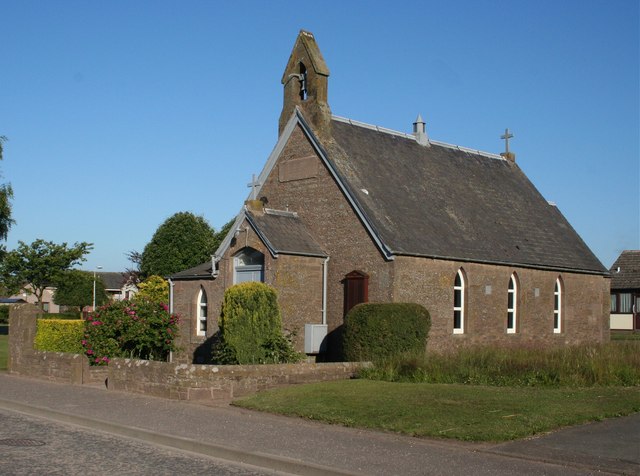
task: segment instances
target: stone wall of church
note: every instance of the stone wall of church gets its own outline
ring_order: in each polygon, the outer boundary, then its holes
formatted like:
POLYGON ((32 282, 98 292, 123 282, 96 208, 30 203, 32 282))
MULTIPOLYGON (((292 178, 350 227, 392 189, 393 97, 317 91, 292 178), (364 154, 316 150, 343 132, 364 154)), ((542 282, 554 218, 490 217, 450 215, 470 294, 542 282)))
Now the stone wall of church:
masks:
POLYGON ((210 338, 217 330, 217 319, 224 290, 221 282, 211 279, 201 280, 178 280, 173 282, 173 312, 180 317, 180 332, 178 343, 180 350, 172 355, 172 361, 182 363, 190 363, 194 362, 203 363, 207 361, 210 355, 210 338), (201 288, 207 293, 208 308, 207 336, 197 336, 198 297, 201 288))
POLYGON ((299 126, 292 134, 289 141, 283 150, 276 165, 263 186, 260 195, 267 199, 267 208, 296 211, 316 240, 330 256, 328 267, 328 312, 327 321, 330 333, 337 330, 343 324, 344 279, 345 275, 356 269, 370 275, 369 301, 387 302, 392 300, 393 262, 386 262, 364 227, 299 126), (298 173, 293 177, 287 175, 287 167, 304 163, 304 173, 298 173))
POLYGON ((284 330, 290 333, 293 338, 296 349, 302 352, 304 348, 304 325, 308 323, 322 323, 322 258, 281 255, 275 259, 246 222, 240 226, 241 231, 233 241, 219 264, 219 273, 217 279, 197 280, 179 280, 174 282, 174 312, 181 316, 181 343, 182 351, 174 355, 174 362, 191 362, 202 363, 207 362, 211 352, 211 338, 218 329, 218 320, 221 310, 224 291, 233 284, 233 256, 247 246, 261 252, 264 256, 264 282, 277 290, 284 330), (208 304, 207 336, 197 336, 198 295, 201 287, 207 292, 208 304))
POLYGON ((609 280, 601 276, 547 271, 514 267, 409 257, 396 257, 396 279, 394 285, 394 301, 399 302, 416 302, 425 306, 431 314, 432 326, 429 338, 428 350, 441 351, 463 346, 480 345, 528 346, 573 344, 605 342, 609 340, 608 316, 609 312, 609 280), (454 280, 459 268, 463 269, 466 283, 465 296, 465 315, 464 334, 453 334, 453 318, 454 280), (507 288, 512 273, 516 274, 518 283, 516 333, 507 334, 507 288), (554 287, 559 276, 563 285, 561 312, 561 333, 554 333, 554 287))

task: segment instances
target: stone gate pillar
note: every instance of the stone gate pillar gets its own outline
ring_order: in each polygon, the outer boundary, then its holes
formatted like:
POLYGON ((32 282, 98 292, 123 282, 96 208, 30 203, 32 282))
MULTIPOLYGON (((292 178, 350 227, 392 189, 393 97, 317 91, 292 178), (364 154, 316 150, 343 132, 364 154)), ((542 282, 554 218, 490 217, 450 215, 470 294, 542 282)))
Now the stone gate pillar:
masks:
POLYGON ((26 356, 34 354, 33 346, 36 333, 36 320, 38 312, 38 308, 32 304, 20 304, 12 305, 9 314, 9 350, 8 369, 10 373, 20 373, 24 366, 28 365, 26 356))

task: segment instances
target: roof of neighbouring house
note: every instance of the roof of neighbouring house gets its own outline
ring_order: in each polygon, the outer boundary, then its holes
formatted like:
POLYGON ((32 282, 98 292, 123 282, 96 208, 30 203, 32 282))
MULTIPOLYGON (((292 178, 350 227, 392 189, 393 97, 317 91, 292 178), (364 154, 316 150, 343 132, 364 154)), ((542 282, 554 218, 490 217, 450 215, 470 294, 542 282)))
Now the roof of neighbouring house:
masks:
POLYGON ((21 298, 0 298, 0 304, 10 304, 25 303, 28 302, 21 298))
POLYGON ((106 290, 120 290, 127 282, 129 278, 126 273, 118 272, 96 272, 97 275, 102 281, 106 290))
POLYGON ((306 227, 296 214, 291 212, 265 209, 264 213, 258 214, 247 211, 247 219, 256 231, 265 245, 274 255, 283 254, 324 257, 328 256, 322 248, 314 239, 306 227))
POLYGON ((331 139, 321 142, 324 153, 372 230, 393 255, 410 255, 501 264, 517 265, 605 274, 607 271, 556 207, 545 200, 516 164, 500 156, 432 141, 428 146, 419 145, 414 136, 333 116, 331 139))
POLYGON ((624 250, 613 264, 610 270, 611 276, 611 289, 640 289, 640 250, 624 250))

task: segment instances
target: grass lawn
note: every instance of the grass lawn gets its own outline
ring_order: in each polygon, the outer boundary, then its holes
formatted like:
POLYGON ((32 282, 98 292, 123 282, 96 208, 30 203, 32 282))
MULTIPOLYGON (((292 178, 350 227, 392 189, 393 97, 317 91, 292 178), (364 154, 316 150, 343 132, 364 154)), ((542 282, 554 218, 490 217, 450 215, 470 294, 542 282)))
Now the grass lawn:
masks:
POLYGON ((0 371, 6 371, 8 363, 8 335, 0 335, 0 371))
POLYGON ((391 431, 416 436, 440 437, 474 441, 502 441, 525 437, 563 427, 610 417, 625 415, 640 411, 640 387, 597 387, 581 388, 559 387, 498 387, 452 384, 396 383, 362 379, 292 386, 261 393, 234 401, 234 405, 263 411, 307 418, 324 422, 348 426, 391 431))

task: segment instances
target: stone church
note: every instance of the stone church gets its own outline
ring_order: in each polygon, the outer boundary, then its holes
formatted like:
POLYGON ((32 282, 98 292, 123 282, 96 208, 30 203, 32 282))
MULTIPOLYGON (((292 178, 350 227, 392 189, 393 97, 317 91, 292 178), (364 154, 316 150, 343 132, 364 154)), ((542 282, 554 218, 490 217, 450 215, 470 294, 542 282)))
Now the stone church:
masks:
POLYGON ((297 349, 322 358, 339 357, 341 324, 347 311, 360 302, 415 302, 427 307, 433 319, 427 349, 438 351, 467 345, 546 346, 606 341, 609 337, 609 274, 554 204, 547 202, 519 168, 512 153, 494 154, 431 140, 419 115, 410 134, 333 115, 328 102, 329 70, 312 33, 300 31, 282 77, 284 102, 279 122, 279 138, 261 173, 253 180, 251 193, 211 261, 171 276, 171 306, 182 318, 182 353, 176 359, 199 361, 207 340, 216 330, 224 290, 234 284, 251 280, 264 282, 277 289, 285 329, 294 332, 297 349))

